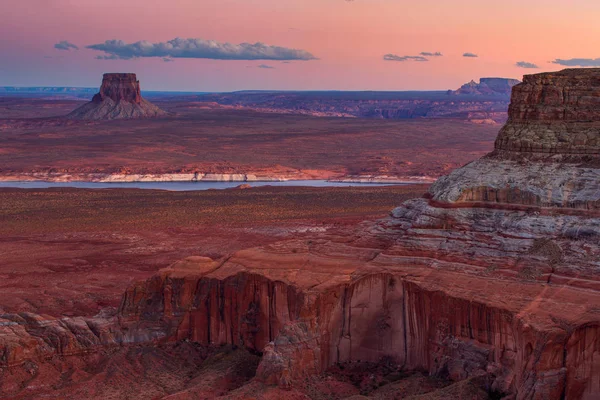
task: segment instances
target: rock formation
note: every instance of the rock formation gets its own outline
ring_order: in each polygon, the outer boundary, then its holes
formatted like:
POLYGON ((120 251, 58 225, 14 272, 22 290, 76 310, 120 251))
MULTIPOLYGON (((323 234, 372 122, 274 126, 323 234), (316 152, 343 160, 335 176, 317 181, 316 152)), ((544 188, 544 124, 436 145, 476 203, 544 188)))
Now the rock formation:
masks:
POLYGON ((600 92, 600 74, 597 68, 584 73, 577 69, 568 69, 559 72, 526 76, 523 83, 514 88, 512 103, 509 108, 509 122, 501 131, 496 142, 496 154, 509 156, 513 153, 518 155, 529 154, 538 158, 553 155, 556 162, 566 158, 572 161, 591 161, 598 158, 600 151, 600 110, 598 103, 600 92))
POLYGON ((135 74, 131 73, 107 73, 103 75, 103 80, 99 93, 95 94, 91 101, 71 112, 67 117, 71 119, 92 120, 121 119, 155 117, 168 115, 167 113, 143 98, 140 93, 140 86, 135 74))
POLYGON ((481 78, 479 83, 477 83, 473 80, 463 85, 457 91, 449 91, 448 94, 455 95, 481 95, 510 97, 512 87, 520 83, 518 80, 506 78, 481 78))
POLYGON ((600 391, 600 240, 600 168, 593 166, 592 158, 600 156, 597 145, 600 134, 589 129, 600 110, 600 94, 593 85, 600 80, 600 70, 588 69, 529 76, 513 90, 511 118, 500 134, 493 153, 438 180, 424 197, 404 203, 383 220, 365 223, 356 231, 329 231, 311 240, 293 240, 241 251, 220 261, 196 256, 176 263, 145 282, 134 285, 123 296, 117 319, 112 322, 74 319, 43 323, 31 316, 2 316, 0 341, 0 365, 14 365, 42 355, 71 354, 98 346, 153 341, 191 341, 206 345, 235 344, 263 354, 255 380, 287 388, 340 362, 392 359, 406 370, 423 370, 458 381, 484 377, 486 391, 512 399, 595 399, 600 391), (548 146, 505 145, 519 140, 519 129, 538 129, 546 127, 548 146), (548 159, 547 154, 570 157, 548 159), (586 158, 575 162, 574 155, 586 158), (532 154, 542 156, 532 161, 532 154))

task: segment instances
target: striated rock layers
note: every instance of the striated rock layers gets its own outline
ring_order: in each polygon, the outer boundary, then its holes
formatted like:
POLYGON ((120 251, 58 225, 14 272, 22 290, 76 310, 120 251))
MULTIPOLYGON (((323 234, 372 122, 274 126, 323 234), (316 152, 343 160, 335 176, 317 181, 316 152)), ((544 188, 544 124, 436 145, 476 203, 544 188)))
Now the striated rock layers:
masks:
POLYGON ((513 92, 511 104, 509 108, 509 121, 502 129, 496 141, 496 154, 512 157, 530 154, 536 158, 554 156, 554 161, 597 161, 600 150, 600 69, 591 69, 583 71, 579 69, 567 69, 560 72, 525 76, 523 84, 516 86, 513 92))
MULTIPOLYGON (((537 124, 537 116, 546 115, 545 124, 571 141, 569 132, 560 131, 566 112, 591 116, 600 109, 600 93, 581 88, 574 94, 571 82, 593 82, 600 77, 600 70, 569 70, 558 73, 529 76, 513 90, 512 118, 502 131, 494 153, 438 180, 423 198, 411 200, 393 210, 387 219, 364 223, 357 231, 329 231, 310 240, 292 240, 258 248, 244 250, 222 260, 194 257, 182 260, 147 281, 133 285, 124 295, 115 319, 76 319, 42 322, 30 315, 1 317, 0 364, 14 366, 31 359, 87 351, 97 346, 153 341, 191 341, 207 345, 236 344, 263 354, 255 380, 291 388, 304 378, 321 372, 339 362, 391 359, 407 370, 423 370, 458 381, 483 376, 488 392, 511 399, 596 399, 600 389, 600 169, 568 161, 507 159, 504 150, 526 156, 545 147, 503 149, 502 138, 514 124, 537 124), (562 83, 561 93, 570 93, 561 113, 557 104, 547 107, 547 96, 522 93, 556 93, 562 83)), ((585 156, 599 156, 592 138, 574 145, 585 156)))
POLYGON ((167 113, 143 98, 140 93, 140 86, 135 74, 131 73, 107 73, 103 75, 102 85, 99 92, 93 97, 91 101, 71 112, 67 117, 71 119, 92 120, 104 120, 138 118, 165 116, 167 113))

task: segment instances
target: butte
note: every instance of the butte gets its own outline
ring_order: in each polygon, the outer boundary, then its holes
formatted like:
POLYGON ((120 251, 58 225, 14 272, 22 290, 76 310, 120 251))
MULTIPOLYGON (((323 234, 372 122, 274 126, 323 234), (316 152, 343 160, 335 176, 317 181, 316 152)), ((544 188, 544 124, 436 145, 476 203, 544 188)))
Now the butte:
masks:
POLYGON ((142 97, 140 90, 140 85, 134 73, 105 73, 103 78, 99 93, 95 94, 91 101, 76 109, 66 116, 66 118, 80 120, 102 120, 125 119, 157 117, 169 115, 168 113, 162 110, 142 97))

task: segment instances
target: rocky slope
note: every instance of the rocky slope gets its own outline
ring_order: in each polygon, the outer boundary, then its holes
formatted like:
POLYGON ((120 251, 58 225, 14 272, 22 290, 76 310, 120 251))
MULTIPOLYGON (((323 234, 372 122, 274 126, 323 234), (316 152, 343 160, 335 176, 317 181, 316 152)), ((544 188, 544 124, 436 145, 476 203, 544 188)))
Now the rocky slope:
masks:
POLYGON ((311 239, 291 240, 246 250, 219 260, 193 256, 174 264, 147 281, 136 284, 125 293, 115 318, 44 320, 31 315, 3 316, 0 359, 4 366, 14 366, 46 357, 86 352, 98 347, 151 342, 193 342, 209 346, 231 344, 263 354, 253 382, 297 390, 308 376, 318 375, 337 364, 391 360, 403 370, 422 370, 457 381, 481 380, 481 389, 492 395, 509 399, 595 399, 600 391, 600 282, 597 272, 600 268, 600 170, 592 162, 599 155, 593 131, 583 143, 562 129, 566 115, 586 116, 585 123, 594 124, 599 95, 590 85, 600 80, 600 70, 589 69, 529 76, 513 90, 510 120, 500 134, 495 152, 436 181, 426 196, 403 203, 384 220, 364 223, 358 230, 329 230, 311 239), (571 146, 559 146, 559 136, 547 142, 559 158, 547 158, 546 147, 504 149, 501 138, 523 124, 533 127, 542 120, 550 130, 564 134, 571 146), (570 94, 549 104, 549 93, 570 94))
POLYGON ((71 119, 90 120, 123 119, 165 116, 167 113, 143 98, 140 93, 140 86, 135 74, 131 73, 104 73, 102 84, 99 92, 93 97, 91 101, 78 108, 66 116, 71 119))

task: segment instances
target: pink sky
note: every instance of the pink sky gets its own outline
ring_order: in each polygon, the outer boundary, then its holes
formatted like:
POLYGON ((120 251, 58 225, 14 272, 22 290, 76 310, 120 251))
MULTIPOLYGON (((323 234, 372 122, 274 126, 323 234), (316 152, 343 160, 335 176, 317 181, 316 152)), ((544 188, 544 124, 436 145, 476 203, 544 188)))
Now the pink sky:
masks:
POLYGON ((145 90, 220 91, 252 89, 423 90, 456 88, 465 82, 487 76, 520 78, 524 74, 563 69, 550 60, 578 58, 593 59, 600 57, 600 3, 596 0, 419 0, 413 1, 391 0, 76 0, 2 0, 2 23, 0 27, 0 85, 99 86, 102 72, 136 72, 145 90), (176 58, 174 62, 165 62, 159 57, 144 57, 127 60, 96 60, 95 56, 104 54, 84 47, 111 39, 119 39, 129 43, 140 41, 165 42, 177 37, 205 39, 231 43, 256 42, 308 51, 320 59, 307 61, 223 60, 176 58), (438 52, 445 54, 426 62, 382 60, 384 55, 415 56, 422 52, 438 52), (75 43, 81 50, 58 51, 53 45, 63 40, 75 43), (518 60, 537 64, 540 69, 525 69, 514 66, 518 60), (465 52, 477 53, 479 58, 462 57, 465 52), (274 68, 256 68, 263 63, 274 68))

